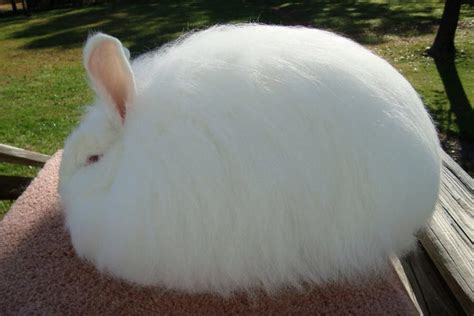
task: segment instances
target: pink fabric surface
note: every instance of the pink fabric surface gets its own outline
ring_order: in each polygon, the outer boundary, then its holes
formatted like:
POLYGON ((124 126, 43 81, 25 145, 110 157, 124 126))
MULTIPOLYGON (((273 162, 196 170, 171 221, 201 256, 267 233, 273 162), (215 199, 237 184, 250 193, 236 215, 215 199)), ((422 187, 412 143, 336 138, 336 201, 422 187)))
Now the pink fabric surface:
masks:
POLYGON ((175 314, 202 314, 206 315, 219 314, 243 314, 250 315, 273 314, 325 314, 340 315, 344 314, 371 315, 406 315, 417 314, 416 310, 393 269, 389 267, 385 276, 375 278, 357 285, 341 284, 333 284, 303 291, 289 290, 272 297, 259 292, 250 297, 245 294, 237 294, 229 298, 222 298, 206 294, 200 295, 192 295, 156 288, 143 288, 110 278, 97 272, 94 267, 76 257, 63 221, 63 215, 57 192, 57 174, 61 156, 58 152, 45 166, 38 176, 18 200, 0 223, 0 315, 23 314, 175 314))

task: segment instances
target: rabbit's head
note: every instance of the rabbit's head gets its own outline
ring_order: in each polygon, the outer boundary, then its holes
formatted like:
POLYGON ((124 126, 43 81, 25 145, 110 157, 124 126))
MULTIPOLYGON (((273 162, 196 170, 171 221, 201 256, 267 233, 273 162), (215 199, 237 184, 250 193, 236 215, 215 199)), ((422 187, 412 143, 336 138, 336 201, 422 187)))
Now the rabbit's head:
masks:
POLYGON ((122 145, 122 136, 127 112, 134 100, 136 91, 134 77, 129 61, 129 54, 118 39, 99 33, 89 37, 84 49, 84 63, 92 88, 96 93, 95 103, 89 108, 80 125, 69 137, 65 143, 60 172, 60 179, 59 188, 61 195, 66 196, 74 195, 92 197, 96 194, 100 194, 112 182, 114 171, 121 157, 122 145), (85 189, 88 192, 77 192, 85 189))

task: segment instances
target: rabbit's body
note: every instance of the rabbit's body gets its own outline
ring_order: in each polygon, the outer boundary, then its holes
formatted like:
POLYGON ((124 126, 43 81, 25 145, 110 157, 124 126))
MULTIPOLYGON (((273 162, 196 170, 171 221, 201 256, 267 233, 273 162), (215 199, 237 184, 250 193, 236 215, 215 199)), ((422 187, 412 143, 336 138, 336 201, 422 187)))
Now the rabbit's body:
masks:
POLYGON ((99 100, 65 144, 60 190, 65 205, 66 219, 77 254, 95 263, 98 268, 130 281, 196 292, 203 291, 223 293, 260 286, 268 290, 309 282, 319 283, 376 270, 391 252, 400 253, 410 248, 415 240, 414 234, 430 217, 437 199, 440 171, 439 145, 434 127, 417 94, 406 80, 387 63, 355 43, 330 33, 311 29, 248 25, 214 28, 191 35, 174 45, 136 59, 132 64, 136 91, 120 121, 117 114, 99 100), (85 165, 88 155, 103 155, 99 162, 85 165))

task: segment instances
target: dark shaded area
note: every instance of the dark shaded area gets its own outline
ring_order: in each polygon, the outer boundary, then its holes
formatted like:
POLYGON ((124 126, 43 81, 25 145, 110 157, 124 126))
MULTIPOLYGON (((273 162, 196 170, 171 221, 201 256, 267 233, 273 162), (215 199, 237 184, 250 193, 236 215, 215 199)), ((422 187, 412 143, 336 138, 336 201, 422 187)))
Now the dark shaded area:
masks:
POLYGON ((10 7, 4 6, 0 11, 0 17, 5 16, 13 16, 21 14, 28 15, 28 16, 33 12, 56 9, 61 8, 76 7, 80 7, 84 5, 88 5, 100 3, 107 3, 107 0, 20 0, 10 0, 10 7))
POLYGON ((103 0, 99 1, 100 0, 26 0, 27 5, 30 10, 46 10, 55 8, 66 7, 79 7, 85 4, 93 4, 99 2, 108 2, 103 0))
POLYGON ((436 58, 435 63, 443 84, 450 106, 450 112, 454 114, 457 125, 459 129, 459 139, 454 142, 451 134, 441 138, 444 149, 449 153, 454 150, 458 153, 457 157, 452 157, 472 176, 474 172, 474 111, 470 103, 458 74, 454 59, 436 58))
POLYGON ((465 138, 474 140, 474 112, 462 84, 458 74, 454 60, 439 59, 435 59, 435 63, 450 103, 450 109, 455 115, 457 124, 459 128, 460 138, 465 138))
POLYGON ((11 176, 0 175, 0 200, 13 200, 19 197, 28 186, 33 179, 29 177, 11 176))
MULTIPOLYGON (((389 34, 410 36, 431 33, 438 20, 434 14, 434 5, 423 3, 422 5, 412 4, 377 3, 362 1, 349 1, 341 2, 308 0, 299 2, 276 1, 214 0, 194 0, 178 1, 165 0, 154 3, 125 2, 74 9, 55 10, 41 13, 44 21, 32 24, 25 29, 14 34, 13 38, 31 38, 25 48, 68 47, 77 47, 82 45, 90 29, 100 30, 119 37, 129 44, 133 52, 141 51, 158 46, 177 37, 184 32, 212 25, 233 22, 256 22, 289 25, 302 25, 328 29, 344 34, 362 43, 379 43, 384 41, 383 36, 389 34)), ((0 23, 0 28, 4 23, 9 23, 10 19, 2 19, 0 23)))

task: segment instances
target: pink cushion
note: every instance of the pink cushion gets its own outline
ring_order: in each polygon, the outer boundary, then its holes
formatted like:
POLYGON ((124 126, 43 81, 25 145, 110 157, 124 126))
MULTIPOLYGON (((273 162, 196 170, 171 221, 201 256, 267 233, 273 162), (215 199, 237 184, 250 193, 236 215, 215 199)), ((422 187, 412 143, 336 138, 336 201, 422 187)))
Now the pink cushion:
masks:
POLYGON ((386 274, 356 285, 342 284, 333 284, 300 292, 292 289, 273 297, 260 293, 250 297, 242 293, 226 299, 209 295, 191 295, 155 288, 140 288, 99 274, 94 267, 76 257, 63 223, 63 213, 58 199, 57 188, 58 170, 61 154, 57 153, 45 166, 38 176, 18 200, 0 223, 0 314, 16 314, 20 313, 63 314, 69 313, 78 314, 104 313, 111 314, 147 314, 154 313, 177 314, 355 314, 363 315, 376 314, 394 314, 403 315, 418 314, 392 267, 388 265, 386 274))

